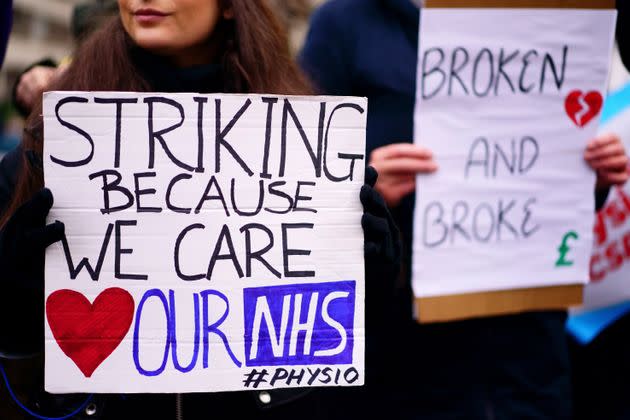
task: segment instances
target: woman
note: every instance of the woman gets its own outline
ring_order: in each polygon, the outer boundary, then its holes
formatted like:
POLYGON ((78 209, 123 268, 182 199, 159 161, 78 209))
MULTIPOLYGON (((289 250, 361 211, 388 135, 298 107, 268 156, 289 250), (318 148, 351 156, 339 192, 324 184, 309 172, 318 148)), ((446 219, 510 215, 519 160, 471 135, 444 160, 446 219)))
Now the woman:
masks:
MULTIPOLYGON (((232 93, 311 94, 311 87, 290 58, 286 37, 263 0, 119 0, 120 14, 80 45, 71 65, 48 90, 232 93)), ((0 269, 2 281, 0 300, 0 349, 6 354, 23 354, 40 350, 43 336, 43 258, 45 247, 63 237, 64 226, 60 223, 44 226, 44 220, 52 204, 52 192, 43 188, 42 157, 42 123, 40 102, 28 121, 22 145, 3 160, 0 166, 0 269), (8 319, 20 321, 9 324, 8 319)), ((381 276, 393 276, 397 272, 399 251, 394 226, 382 198, 371 188, 376 180, 375 171, 369 170, 360 196, 367 211, 362 220, 367 241, 365 245, 369 288, 367 296, 378 296, 380 302, 388 291, 381 276)), ((317 392, 288 392, 272 395, 271 400, 247 393, 231 394, 230 405, 225 405, 226 395, 187 396, 183 406, 188 418, 195 418, 198 412, 219 417, 223 406, 232 414, 258 410, 256 401, 262 401, 266 408, 280 401, 283 407, 270 411, 276 419, 276 413, 296 414, 296 402, 308 408, 300 415, 326 415, 317 392)), ((121 418, 168 418, 175 414, 175 399, 171 396, 95 397, 96 406, 89 406, 92 417, 121 418)), ((40 407, 49 406, 58 415, 69 412, 72 404, 51 395, 37 400, 40 407)))

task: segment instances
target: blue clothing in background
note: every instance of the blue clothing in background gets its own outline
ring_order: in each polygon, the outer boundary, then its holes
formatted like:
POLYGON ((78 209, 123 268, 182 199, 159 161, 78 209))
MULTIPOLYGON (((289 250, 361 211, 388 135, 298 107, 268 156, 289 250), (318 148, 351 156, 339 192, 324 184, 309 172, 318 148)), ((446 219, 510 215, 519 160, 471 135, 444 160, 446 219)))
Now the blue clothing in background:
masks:
POLYGON ((2 66, 5 55, 8 42, 9 35, 11 31, 12 23, 12 0, 2 0, 0 7, 0 69, 2 66))
MULTIPOLYGON (((322 6, 312 17, 310 30, 300 57, 300 63, 322 94, 368 96, 367 139, 367 157, 376 148, 395 142, 413 142, 413 117, 415 98, 419 10, 408 0, 332 0, 322 6)), ((414 197, 409 195, 393 211, 404 237, 405 249, 410 251, 414 197)), ((404 266, 410 267, 410 252, 404 254, 404 266)), ((411 308, 409 304, 404 308, 411 317, 411 308)))
MULTIPOLYGON (((567 344, 564 333, 566 315, 565 311, 532 313, 429 325, 417 325, 412 319, 412 297, 410 277, 414 195, 409 195, 393 211, 403 236, 405 248, 404 262, 406 274, 399 282, 399 302, 391 310, 399 315, 397 324, 388 329, 389 335, 386 344, 395 356, 386 352, 371 358, 369 352, 366 361, 367 370, 389 371, 390 388, 378 396, 382 409, 400 418, 460 419, 568 419, 571 415, 571 393, 567 344)), ((327 94, 364 96, 368 98, 367 137, 367 153, 387 144, 413 141, 413 117, 415 100, 419 11, 410 0, 330 0, 314 14, 300 62, 320 90, 327 94)), ((370 376, 366 375, 366 384, 370 387, 370 376)))

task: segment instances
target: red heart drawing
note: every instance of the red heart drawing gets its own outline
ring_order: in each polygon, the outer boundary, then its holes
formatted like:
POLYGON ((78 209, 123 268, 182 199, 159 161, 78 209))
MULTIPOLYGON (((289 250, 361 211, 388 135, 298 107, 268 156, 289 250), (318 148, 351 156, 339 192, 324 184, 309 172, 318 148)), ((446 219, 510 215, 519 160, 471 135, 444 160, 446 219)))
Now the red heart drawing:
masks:
POLYGON ((119 288, 109 288, 100 293, 92 305, 84 295, 76 291, 66 289, 54 291, 47 299, 46 304, 47 319, 54 337, 62 351, 73 361, 86 377, 90 377, 94 371, 118 346, 130 328, 135 306, 133 298, 128 291, 119 288))
POLYGON ((570 119, 579 127, 583 127, 589 123, 594 117, 598 115, 601 110, 603 103, 603 97, 598 91, 591 91, 585 94, 579 90, 574 90, 568 94, 565 100, 565 110, 570 119))

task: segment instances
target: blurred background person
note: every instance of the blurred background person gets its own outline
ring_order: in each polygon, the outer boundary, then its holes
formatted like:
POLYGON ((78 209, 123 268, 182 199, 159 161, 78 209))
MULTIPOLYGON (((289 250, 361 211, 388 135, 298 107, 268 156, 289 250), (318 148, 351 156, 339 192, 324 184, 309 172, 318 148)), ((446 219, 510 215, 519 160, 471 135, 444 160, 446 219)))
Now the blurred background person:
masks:
POLYGON ((12 26, 12 0, 5 0, 0 7, 0 69, 3 63, 9 36, 12 26))
MULTIPOLYGON (((583 342, 573 335, 569 337, 572 367, 572 372, 574 411, 575 420, 630 419, 630 362, 630 313, 626 308, 625 313, 614 315, 615 319, 604 327, 590 342, 583 342)), ((616 36, 619 55, 614 55, 610 78, 611 102, 605 102, 603 115, 610 105, 607 130, 614 129, 628 147, 630 141, 630 77, 627 69, 630 69, 630 1, 620 0, 616 2, 618 13, 616 36)), ((607 309, 613 313, 623 302, 607 309)), ((628 270, 627 263, 619 270, 628 270)), ((600 314, 606 308, 597 308, 600 314)), ((628 193, 628 185, 623 189, 628 193)))
MULTIPOLYGON (((12 101, 15 108, 22 117, 26 118, 34 106, 36 101, 40 99, 42 93, 55 76, 59 74, 68 64, 71 58, 68 56, 59 61, 52 57, 45 57, 30 65, 20 74, 16 78, 12 92, 12 101)), ((73 9, 70 24, 72 37, 76 44, 99 27, 104 20, 117 12, 117 2, 113 0, 99 0, 76 5, 73 9)))
MULTIPOLYGON (((46 57, 59 61, 70 53, 73 47, 70 25, 72 13, 74 6, 85 0, 49 0, 38 2, 23 0, 13 0, 13 24, 5 57, 0 76, 0 156, 15 147, 21 137, 22 132, 23 120, 12 103, 12 90, 19 75, 28 67, 46 57)), ((2 0, 0 7, 4 9, 12 1, 2 0)), ((8 30, 3 22, 0 26, 0 32, 8 30)))
MULTIPOLYGON (((12 0, 4 0, 0 6, 0 69, 2 69, 9 37, 11 31, 13 14, 12 9, 12 0)), ((6 108, 0 105, 0 147, 5 141, 3 133, 5 132, 4 123, 6 119, 6 108)))
MULTIPOLYGON (((394 413, 396 418, 507 420, 518 419, 570 419, 572 410, 570 363, 565 333, 566 311, 543 311, 442 323, 417 325, 413 320, 410 274, 416 175, 437 171, 439 162, 434 160, 431 151, 413 143, 420 1, 404 0, 330 0, 314 14, 300 61, 323 94, 368 96, 367 148, 370 164, 380 172, 376 187, 390 206, 403 235, 403 278, 397 279, 399 302, 388 313, 397 313, 380 349, 368 348, 366 381, 369 399, 383 415, 394 413)), ((590 142, 583 158, 597 172, 603 198, 609 185, 625 182, 627 158, 619 136, 605 136, 590 142)))

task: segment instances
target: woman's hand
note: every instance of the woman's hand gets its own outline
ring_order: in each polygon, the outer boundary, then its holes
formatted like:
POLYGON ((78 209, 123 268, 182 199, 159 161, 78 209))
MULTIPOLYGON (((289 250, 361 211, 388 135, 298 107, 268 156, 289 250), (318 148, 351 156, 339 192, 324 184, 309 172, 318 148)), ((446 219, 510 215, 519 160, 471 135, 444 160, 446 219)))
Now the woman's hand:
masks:
POLYGON ((416 174, 428 174, 437 170, 437 165, 430 150, 410 143, 396 143, 375 149, 371 154, 369 165, 378 171, 379 176, 375 188, 383 197, 388 206, 395 207, 407 195, 415 190, 416 174))
POLYGON ((584 158, 588 164, 597 174, 596 189, 604 189, 614 185, 620 185, 625 183, 629 179, 628 168, 628 158, 626 154, 624 146, 620 138, 614 134, 605 134, 595 138, 588 143, 586 150, 584 154, 584 158))
POLYGON ((0 276, 4 279, 13 281, 43 283, 43 260, 45 248, 63 238, 64 232, 64 224, 58 221, 45 226, 45 219, 53 204, 53 196, 49 189, 44 188, 38 192, 28 201, 19 208, 0 231, 0 276))

